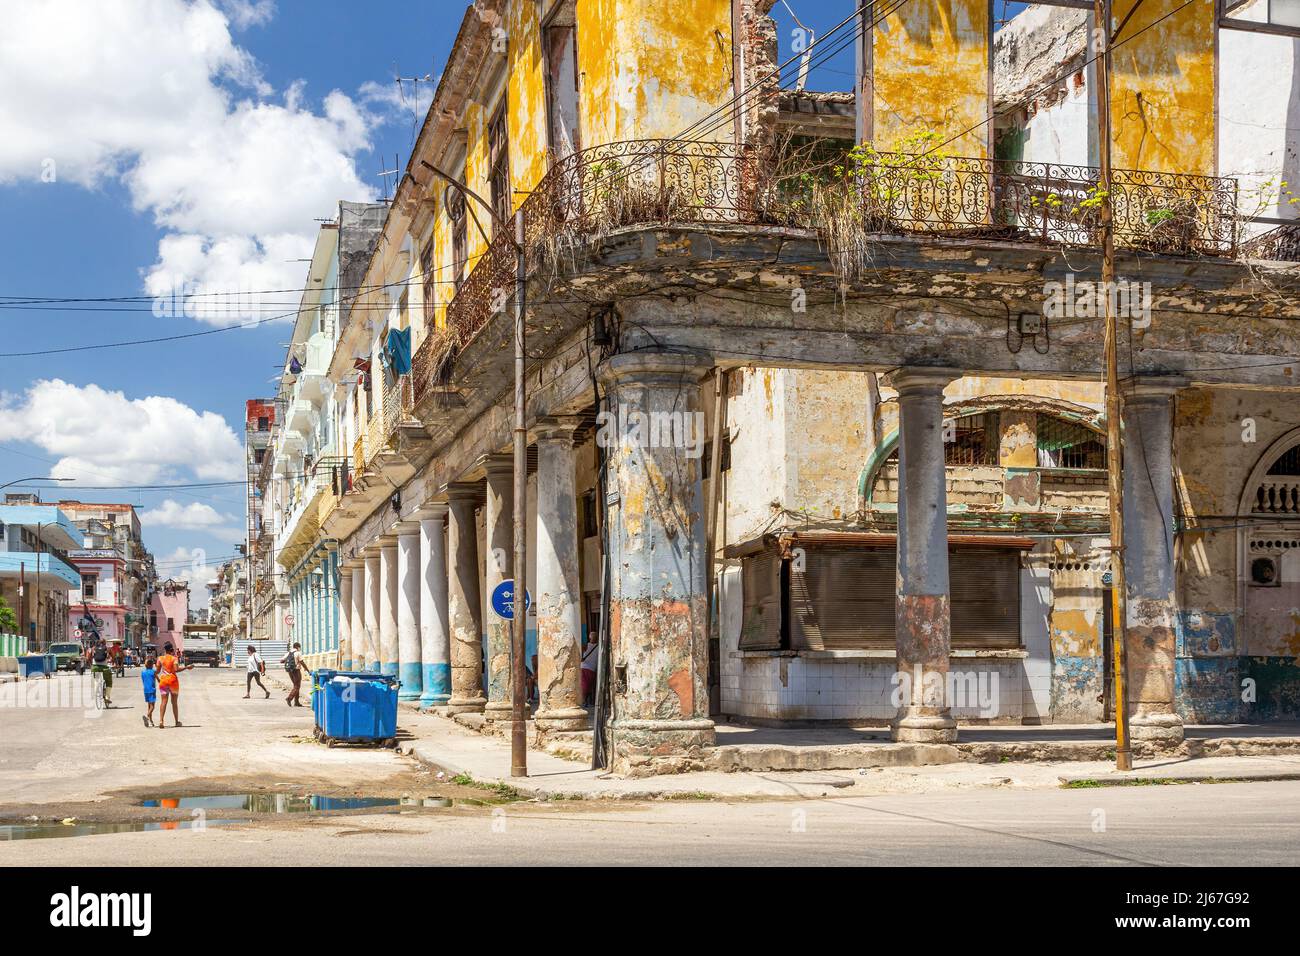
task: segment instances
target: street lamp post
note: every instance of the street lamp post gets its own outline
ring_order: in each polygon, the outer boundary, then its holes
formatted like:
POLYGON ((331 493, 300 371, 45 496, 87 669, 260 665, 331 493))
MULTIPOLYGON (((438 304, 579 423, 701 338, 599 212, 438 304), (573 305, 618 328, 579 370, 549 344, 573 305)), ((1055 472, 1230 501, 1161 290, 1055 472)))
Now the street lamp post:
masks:
POLYGON ((524 245, 524 224, 522 210, 516 210, 512 223, 506 222, 489 202, 462 183, 426 161, 421 160, 421 165, 446 181, 463 195, 478 202, 491 216, 500 234, 508 237, 516 252, 514 311, 514 372, 513 489, 513 572, 514 576, 511 653, 512 695, 511 776, 527 777, 525 696, 526 653, 526 506, 527 482, 526 465, 525 328, 526 263, 524 245))

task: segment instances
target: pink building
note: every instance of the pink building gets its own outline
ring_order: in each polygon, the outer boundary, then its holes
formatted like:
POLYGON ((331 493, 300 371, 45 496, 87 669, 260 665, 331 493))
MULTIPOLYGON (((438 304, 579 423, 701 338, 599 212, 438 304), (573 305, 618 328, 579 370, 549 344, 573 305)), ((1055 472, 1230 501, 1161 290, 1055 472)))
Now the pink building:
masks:
POLYGON ((75 639, 85 639, 92 633, 88 619, 103 639, 127 639, 127 619, 130 609, 125 603, 123 582, 125 563, 119 553, 111 549, 83 549, 69 552, 69 560, 80 574, 81 586, 69 592, 69 619, 67 633, 75 639))
POLYGON ((168 579, 157 583, 150 604, 150 632, 152 641, 159 653, 169 641, 177 653, 183 650, 183 627, 188 622, 189 608, 189 587, 186 581, 168 579))

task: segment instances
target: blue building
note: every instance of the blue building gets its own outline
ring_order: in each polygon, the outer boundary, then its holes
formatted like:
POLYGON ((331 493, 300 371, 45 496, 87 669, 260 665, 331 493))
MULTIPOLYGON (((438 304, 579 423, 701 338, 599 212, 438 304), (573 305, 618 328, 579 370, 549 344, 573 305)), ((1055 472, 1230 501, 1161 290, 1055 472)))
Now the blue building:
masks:
POLYGON ((67 638, 68 592, 81 586, 81 576, 68 560, 68 551, 83 547, 82 534, 66 515, 55 506, 41 504, 33 495, 10 495, 0 507, 0 596, 14 612, 20 634, 28 638, 29 647, 42 647, 67 638))

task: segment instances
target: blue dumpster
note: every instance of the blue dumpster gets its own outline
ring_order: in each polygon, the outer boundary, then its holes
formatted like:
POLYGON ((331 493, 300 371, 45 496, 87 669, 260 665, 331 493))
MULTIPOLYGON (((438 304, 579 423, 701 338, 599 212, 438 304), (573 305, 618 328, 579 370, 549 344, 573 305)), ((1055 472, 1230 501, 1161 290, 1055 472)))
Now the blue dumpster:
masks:
POLYGON ((316 733, 319 738, 323 731, 323 710, 324 694, 322 690, 323 686, 339 672, 332 669, 319 668, 312 673, 312 684, 310 698, 311 705, 313 712, 316 733))
POLYGON ((398 680, 395 676, 372 673, 336 672, 327 680, 321 682, 321 696, 322 738, 331 746, 337 742, 358 742, 395 744, 397 726, 398 680))
POLYGON ((17 657, 20 677, 25 679, 37 676, 43 676, 48 677, 56 671, 56 659, 54 655, 46 654, 36 654, 17 657))

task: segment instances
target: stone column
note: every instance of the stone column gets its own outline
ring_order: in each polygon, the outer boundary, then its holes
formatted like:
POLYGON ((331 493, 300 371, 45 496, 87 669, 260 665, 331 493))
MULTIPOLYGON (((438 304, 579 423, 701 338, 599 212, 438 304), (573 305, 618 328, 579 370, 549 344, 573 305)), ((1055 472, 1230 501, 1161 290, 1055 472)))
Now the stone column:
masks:
POLYGON ((380 671, 381 585, 381 556, 377 545, 371 545, 365 553, 366 577, 366 619, 365 623, 366 645, 366 671, 378 673, 380 671))
POLYGON ((423 669, 421 707, 441 706, 449 702, 451 691, 450 636, 448 617, 448 575, 444 530, 447 505, 436 505, 427 509, 420 521, 420 638, 423 669))
MULTIPOLYGON (((511 456, 493 455, 485 459, 487 497, 485 515, 485 587, 489 596, 501 582, 512 578, 513 556, 513 462, 511 456)), ((488 696, 485 715, 489 720, 509 720, 512 715, 511 622, 489 611, 486 622, 487 640, 488 696)))
POLYGON ((399 700, 418 700, 422 692, 421 644, 419 626, 420 598, 420 530, 417 522, 402 522, 398 527, 397 559, 399 579, 397 609, 399 677, 400 681, 399 700))
POLYGON ((346 669, 360 671, 364 670, 367 660, 366 656, 367 652, 365 635, 366 623, 366 571, 364 559, 354 559, 350 564, 349 574, 351 579, 351 600, 348 612, 350 616, 350 632, 352 644, 352 662, 346 669))
POLYGON ((1123 405, 1123 511, 1125 546, 1123 558, 1126 583, 1126 664, 1131 738, 1173 745, 1183 740, 1183 725, 1174 701, 1177 606, 1175 593, 1172 401, 1177 388, 1187 385, 1184 377, 1139 377, 1128 386, 1123 405))
POLYGON ((954 742, 957 738, 956 722, 951 715, 946 687, 951 645, 943 395, 944 387, 961 375, 956 369, 908 367, 893 374, 893 385, 898 390, 900 436, 897 551, 896 632, 897 670, 909 695, 892 725, 892 739, 903 742, 954 742))
POLYGON ((610 604, 611 668, 616 719, 609 726, 615 772, 635 775, 696 768, 715 739, 714 724, 708 717, 707 672, 707 557, 701 481, 704 416, 699 411, 699 383, 711 366, 697 357, 680 354, 632 353, 613 357, 600 367, 609 411, 600 413, 597 439, 607 447, 611 494, 617 494, 617 503, 607 502, 612 567, 610 604), (650 423, 670 423, 670 435, 650 423))
POLYGON ((587 727, 587 715, 582 705, 581 674, 581 604, 580 565, 581 543, 579 538, 575 482, 574 436, 579 422, 578 418, 542 420, 535 431, 538 450, 536 563, 538 709, 535 719, 538 730, 575 730, 587 727))
POLYGON ((381 537, 380 556, 379 629, 379 651, 380 673, 391 676, 397 676, 399 659, 397 610, 398 606, 398 552, 396 536, 386 535, 381 537))
POLYGON ((352 616, 353 576, 350 562, 344 562, 338 566, 338 593, 339 597, 338 620, 338 666, 345 671, 351 671, 353 667, 352 632, 352 616))
POLYGON ((480 494, 477 484, 466 483, 449 485, 448 540, 448 615, 451 643, 452 692, 448 704, 448 713, 484 712, 486 700, 482 692, 482 633, 475 510, 480 494))

